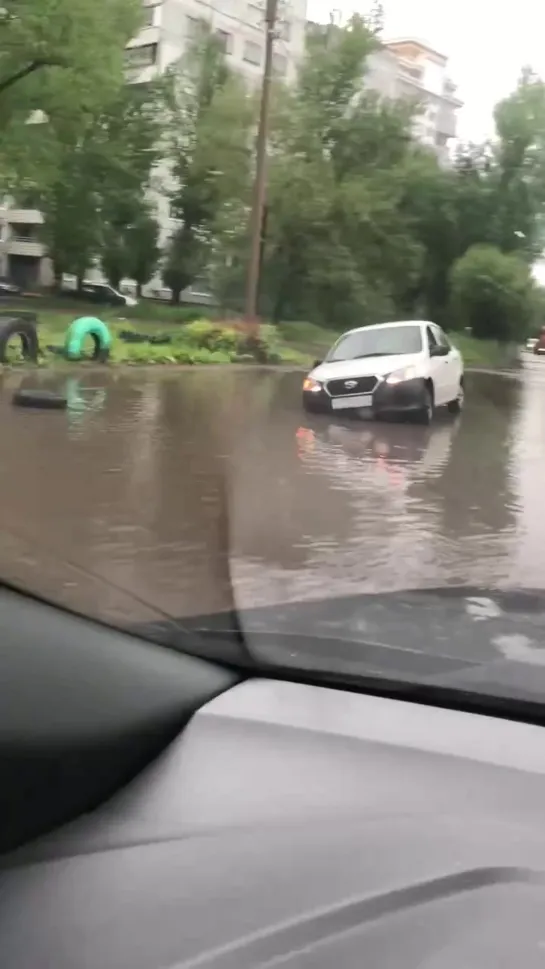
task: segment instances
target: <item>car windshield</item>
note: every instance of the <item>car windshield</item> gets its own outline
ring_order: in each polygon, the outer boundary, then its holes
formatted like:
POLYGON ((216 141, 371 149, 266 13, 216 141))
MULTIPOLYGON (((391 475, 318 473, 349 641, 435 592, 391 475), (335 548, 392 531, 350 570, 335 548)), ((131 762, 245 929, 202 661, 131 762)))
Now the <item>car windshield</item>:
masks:
POLYGON ((420 326, 389 326, 383 326, 371 327, 349 333, 338 341, 326 357, 327 362, 347 360, 366 357, 409 354, 417 353, 422 350, 422 338, 420 326))
POLYGON ((51 603, 166 645, 263 672, 367 685, 372 678, 487 692, 519 690, 523 664, 535 688, 545 670, 545 347, 537 340, 545 323, 545 84, 540 77, 540 3, 504 15, 509 44, 494 44, 494 64, 485 72, 479 57, 490 48, 488 18, 473 18, 467 29, 456 5, 442 5, 434 21, 415 12, 413 28, 426 21, 447 44, 436 52, 434 37, 406 39, 409 4, 370 3, 352 19, 343 8, 333 23, 313 5, 281 6, 281 26, 251 40, 244 25, 217 3, 218 31, 189 19, 187 32, 160 28, 171 6, 146 0, 140 34, 136 0, 55 0, 55 19, 31 0, 2 6, 2 185, 0 276, 16 290, 0 293, 0 579, 51 603), (56 25, 61 13, 66 25, 61 50, 56 25), (413 105, 415 91, 426 92, 426 104, 413 105), (474 81, 488 73, 484 94, 474 81))

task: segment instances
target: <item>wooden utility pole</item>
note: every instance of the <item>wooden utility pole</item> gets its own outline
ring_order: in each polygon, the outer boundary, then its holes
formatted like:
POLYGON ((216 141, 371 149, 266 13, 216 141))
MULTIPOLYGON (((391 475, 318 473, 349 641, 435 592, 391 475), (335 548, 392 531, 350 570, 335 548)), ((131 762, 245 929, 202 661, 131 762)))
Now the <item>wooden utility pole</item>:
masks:
POLYGON ((251 236, 246 292, 245 321, 251 326, 257 324, 257 308, 261 257, 263 220, 266 194, 266 170, 270 99, 273 65, 273 49, 278 8, 278 0, 267 0, 265 17, 266 33, 265 56, 261 95, 258 132, 256 146, 256 165, 250 228, 251 236))

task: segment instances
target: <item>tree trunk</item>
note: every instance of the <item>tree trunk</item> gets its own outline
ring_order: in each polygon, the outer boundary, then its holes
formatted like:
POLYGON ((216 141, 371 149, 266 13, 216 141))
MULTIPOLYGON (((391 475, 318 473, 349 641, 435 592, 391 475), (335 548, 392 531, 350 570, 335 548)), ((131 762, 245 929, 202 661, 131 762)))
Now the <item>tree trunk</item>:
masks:
POLYGON ((56 292, 60 292, 62 289, 62 285, 63 271, 61 266, 54 264, 53 268, 54 282, 54 288, 56 292))

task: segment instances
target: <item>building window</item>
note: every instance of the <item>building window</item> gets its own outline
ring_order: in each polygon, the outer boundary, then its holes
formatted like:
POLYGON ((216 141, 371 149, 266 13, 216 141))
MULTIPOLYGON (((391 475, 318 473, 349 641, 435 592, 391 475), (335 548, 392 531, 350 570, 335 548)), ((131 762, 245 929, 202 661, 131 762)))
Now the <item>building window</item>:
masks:
POLYGON ((245 41, 244 46, 243 59, 247 62, 260 67, 262 60, 262 49, 259 44, 252 41, 245 41))
POLYGON ((291 39, 291 23, 288 21, 282 21, 279 25, 279 35, 282 40, 289 43, 291 39))
POLYGON ((264 9, 260 5, 253 3, 247 3, 247 17, 248 23, 255 27, 262 27, 265 18, 264 13, 264 9))
POLYGON ((282 77, 286 76, 288 63, 287 57, 281 54, 273 54, 273 70, 276 75, 282 77))
POLYGON ((417 80, 421 80, 423 73, 422 68, 409 66, 407 65, 403 65, 403 71, 408 75, 413 78, 417 80))
POLYGON ((157 58, 157 44, 149 44, 141 46, 130 48, 125 51, 125 64, 127 68, 140 70, 156 64, 157 58))
POLYGON ((155 22, 155 12, 156 8, 153 6, 146 6, 143 10, 143 21, 142 28, 154 26, 155 22))
POLYGON ((449 136, 441 132, 435 132, 435 144, 439 147, 445 147, 449 139, 449 136))
POLYGON ((189 15, 186 17, 187 33, 190 39, 193 40, 200 38, 203 34, 205 27, 205 21, 201 18, 194 17, 189 15))
POLYGON ((217 29, 216 34, 223 50, 227 54, 231 54, 233 50, 233 35, 226 31, 221 29, 217 29))

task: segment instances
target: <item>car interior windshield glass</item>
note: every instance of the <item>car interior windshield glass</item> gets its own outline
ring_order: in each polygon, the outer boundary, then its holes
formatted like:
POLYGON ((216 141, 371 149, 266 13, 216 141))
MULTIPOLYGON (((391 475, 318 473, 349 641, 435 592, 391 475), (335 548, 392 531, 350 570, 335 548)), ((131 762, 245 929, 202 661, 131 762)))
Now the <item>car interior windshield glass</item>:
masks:
POLYGON ((370 328, 351 333, 339 341, 327 357, 327 361, 337 361, 372 356, 392 355, 418 353, 422 350, 422 342, 420 326, 400 326, 396 327, 370 328))

